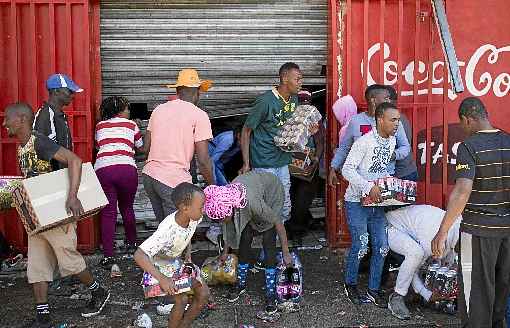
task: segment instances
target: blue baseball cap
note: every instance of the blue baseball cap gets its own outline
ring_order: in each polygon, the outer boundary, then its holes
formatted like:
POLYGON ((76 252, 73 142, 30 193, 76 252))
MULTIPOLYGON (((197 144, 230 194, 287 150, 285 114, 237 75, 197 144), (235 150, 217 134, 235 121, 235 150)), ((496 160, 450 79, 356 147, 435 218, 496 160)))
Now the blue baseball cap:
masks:
POLYGON ((83 89, 78 86, 74 81, 70 79, 67 75, 63 74, 53 74, 48 78, 46 82, 46 86, 48 90, 55 89, 63 88, 67 88, 71 91, 75 93, 83 92, 83 89))

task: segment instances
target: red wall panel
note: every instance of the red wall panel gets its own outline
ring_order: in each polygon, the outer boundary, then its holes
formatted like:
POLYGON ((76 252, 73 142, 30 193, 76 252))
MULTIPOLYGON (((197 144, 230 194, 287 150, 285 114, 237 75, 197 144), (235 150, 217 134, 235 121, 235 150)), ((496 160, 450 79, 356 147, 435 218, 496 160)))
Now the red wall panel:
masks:
MULTIPOLYGON (((376 83, 391 85, 399 92, 399 107, 413 124, 413 150, 418 166, 420 176, 419 191, 419 201, 444 208, 453 183, 456 150, 459 142, 463 140, 464 136, 458 124, 457 110, 461 100, 469 96, 480 96, 487 106, 493 123, 500 128, 510 131, 510 116, 506 112, 510 104, 510 76, 508 69, 510 62, 510 49, 509 38, 510 22, 505 16, 509 3, 504 0, 492 0, 488 6, 486 2, 474 0, 463 1, 460 7, 456 1, 446 1, 448 20, 466 90, 463 94, 456 95, 452 91, 430 2, 425 0, 346 0, 343 7, 333 0, 329 2, 338 10, 330 14, 340 22, 335 29, 330 25, 330 42, 337 42, 338 33, 342 36, 338 53, 341 59, 340 78, 329 87, 328 93, 334 95, 328 103, 330 109, 336 99, 337 89, 341 95, 350 94, 354 97, 361 112, 367 108, 363 95, 366 86, 376 83)), ((347 246, 349 239, 343 211, 337 208, 337 201, 341 199, 347 183, 343 183, 340 187, 328 190, 328 224, 337 230, 329 233, 331 244, 335 246, 347 246)), ((337 143, 336 139, 338 126, 330 123, 328 135, 331 139, 329 155, 337 143)), ((330 69, 336 69, 336 65, 330 65, 330 69)))
MULTIPOLYGON (((99 3, 82 0, 54 1, 28 0, 0 0, 0 119, 3 120, 3 112, 8 104, 19 101, 27 102, 36 110, 48 96, 45 84, 47 77, 54 73, 63 73, 72 77, 85 91, 76 95, 72 104, 65 108, 69 121, 74 143, 74 151, 85 161, 92 161, 93 139, 93 127, 100 85, 91 82, 98 79, 97 71, 100 64, 97 54, 99 26, 92 26, 98 23, 99 3)), ((14 175, 19 174, 16 158, 16 141, 7 137, 5 129, 1 129, 0 138, 0 175, 14 175)), ((12 212, 0 214, 0 230, 6 234, 9 241, 17 247, 26 247, 26 239, 17 219, 12 212)), ((94 220, 89 219, 79 222, 78 235, 79 249, 88 252, 92 251, 98 246, 98 230, 94 220)))

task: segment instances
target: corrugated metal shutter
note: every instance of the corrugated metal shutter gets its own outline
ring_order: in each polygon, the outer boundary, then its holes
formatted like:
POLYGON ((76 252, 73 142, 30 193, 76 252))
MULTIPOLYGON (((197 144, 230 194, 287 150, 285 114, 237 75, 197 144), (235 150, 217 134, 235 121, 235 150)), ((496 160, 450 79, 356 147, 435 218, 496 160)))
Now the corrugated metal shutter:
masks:
POLYGON ((326 64, 327 46, 327 0, 283 1, 157 1, 101 1, 101 49, 103 82, 103 96, 114 95, 125 95, 133 102, 148 103, 150 109, 162 102, 175 90, 167 90, 163 85, 173 83, 180 68, 193 67, 199 70, 200 77, 214 80, 214 88, 202 96, 201 107, 207 111, 211 117, 229 116, 247 112, 254 97, 277 83, 278 68, 285 62, 292 61, 300 65, 305 75, 305 85, 325 85, 325 78, 320 75, 322 66, 326 64))

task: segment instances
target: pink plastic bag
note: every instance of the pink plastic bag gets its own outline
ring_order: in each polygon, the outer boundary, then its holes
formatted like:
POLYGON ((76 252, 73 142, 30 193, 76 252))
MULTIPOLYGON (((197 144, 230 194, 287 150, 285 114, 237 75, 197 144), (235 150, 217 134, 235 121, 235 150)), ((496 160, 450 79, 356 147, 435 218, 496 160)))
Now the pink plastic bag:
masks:
POLYGON ((357 106, 354 100, 351 95, 345 95, 347 96, 340 97, 334 104, 332 108, 334 114, 338 122, 342 126, 339 133, 339 138, 338 143, 340 144, 350 120, 353 116, 357 114, 357 106))

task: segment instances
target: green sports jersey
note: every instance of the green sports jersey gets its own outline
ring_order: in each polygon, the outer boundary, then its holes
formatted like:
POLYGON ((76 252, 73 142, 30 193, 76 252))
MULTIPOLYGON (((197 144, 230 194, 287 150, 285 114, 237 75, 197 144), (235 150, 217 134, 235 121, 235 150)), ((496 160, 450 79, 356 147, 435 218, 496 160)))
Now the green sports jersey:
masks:
POLYGON ((295 95, 291 96, 288 102, 282 99, 275 87, 262 95, 257 97, 246 121, 245 126, 253 130, 250 142, 250 163, 252 168, 275 168, 284 166, 290 164, 291 160, 291 153, 282 151, 274 142, 274 138, 277 134, 279 130, 291 116, 298 104, 298 100, 295 95))

